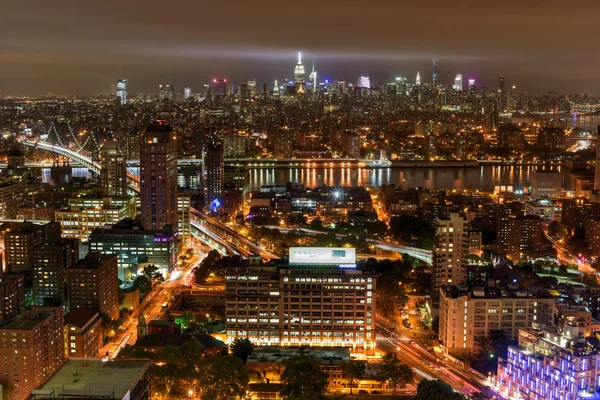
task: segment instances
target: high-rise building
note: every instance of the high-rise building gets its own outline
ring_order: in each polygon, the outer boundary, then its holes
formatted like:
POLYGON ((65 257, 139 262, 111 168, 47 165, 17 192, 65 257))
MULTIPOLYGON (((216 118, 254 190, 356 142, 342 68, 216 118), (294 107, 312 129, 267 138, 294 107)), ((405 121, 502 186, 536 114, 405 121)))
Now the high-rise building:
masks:
POLYGON ((543 127, 538 134, 538 146, 543 149, 560 151, 558 150, 564 150, 566 145, 565 134, 564 130, 559 127, 543 127))
POLYGON ((470 94, 474 92, 476 88, 475 85, 475 79, 471 78, 468 81, 468 90, 470 94))
POLYGON ((439 325, 438 337, 444 349, 452 354, 472 354, 477 348, 477 339, 489 336, 491 331, 502 331, 507 339, 516 341, 520 329, 530 327, 532 323, 545 324, 549 326, 553 325, 555 310, 555 299, 546 293, 532 294, 526 290, 512 289, 500 286, 488 287, 478 286, 469 291, 446 285, 440 292, 439 325))
MULTIPOLYGON (((43 244, 35 248, 34 253, 34 264, 32 280, 33 301, 35 305, 57 305, 66 303, 66 295, 65 291, 66 281, 66 272, 79 258, 79 244, 77 239, 60 239, 60 228, 57 236, 53 238, 48 236, 43 244)), ((59 223, 55 222, 50 224, 56 224, 60 227, 59 223)))
POLYGON ((361 146, 360 137, 357 133, 346 131, 343 135, 342 145, 343 151, 348 157, 356 159, 360 159, 360 152, 361 146))
POLYGON ((312 85, 312 89, 313 93, 316 93, 317 91, 318 86, 317 83, 317 72, 315 69, 315 65, 313 60, 312 66, 312 70, 309 76, 309 79, 312 85))
POLYGON ((453 89, 456 91, 462 91, 463 89, 463 78, 462 74, 457 74, 454 82, 453 89))
POLYGON ((217 210, 222 204, 223 199, 222 199, 224 183, 224 152, 222 143, 215 138, 211 138, 206 147, 204 164, 205 168, 206 200, 205 202, 211 210, 217 210))
POLYGON ((466 270, 468 261, 467 259, 469 252, 468 227, 468 223, 467 219, 457 213, 450 213, 449 218, 437 218, 435 226, 436 231, 433 255, 432 278, 432 284, 434 292, 437 296, 439 288, 443 286, 462 285, 466 284, 466 270))
POLYGON ((355 267, 355 248, 290 248, 289 263, 277 266, 261 264, 260 257, 251 257, 248 263, 233 264, 227 268, 227 297, 226 301, 227 329, 227 341, 230 342, 237 338, 248 338, 257 345, 310 346, 324 346, 349 347, 358 352, 373 354, 375 350, 376 279, 355 267), (251 291, 257 294, 249 296, 251 291))
POLYGON ((140 145, 141 219, 143 229, 154 230, 162 229, 168 224, 176 229, 177 225, 177 143, 170 126, 161 121, 154 121, 141 136, 140 145))
POLYGON ((211 92, 213 97, 221 96, 225 96, 227 93, 227 80, 225 79, 213 79, 212 87, 212 91, 211 92))
POLYGON ((429 134, 425 136, 425 154, 426 158, 430 160, 434 160, 437 156, 437 138, 434 134, 429 134))
POLYGON ((305 79, 305 69, 302 63, 301 58, 301 52, 298 52, 298 62, 295 67, 294 72, 294 82, 295 86, 299 86, 304 85, 305 79))
POLYGON ((457 135, 455 139, 455 155, 457 159, 462 160, 466 160, 468 157, 468 143, 467 136, 463 134, 464 135, 457 135))
POLYGON ((361 88, 367 88, 367 89, 371 87, 370 80, 371 79, 367 76, 360 76, 358 82, 358 87, 361 88))
POLYGON ((186 100, 190 99, 192 96, 192 91, 191 87, 184 87, 184 92, 183 99, 186 100))
POLYGON ((33 307, 28 309, 24 309, 10 322, 0 327, 0 361, 0 376, 4 377, 12 389, 10 398, 14 400, 28 400, 32 391, 41 385, 61 367, 65 360, 65 347, 63 311, 62 307, 33 307))
POLYGON ((287 125, 276 128, 273 139, 274 151, 274 156, 277 158, 292 158, 293 154, 294 142, 294 131, 288 126, 287 125))
POLYGON ((433 66, 432 73, 432 83, 434 88, 436 87, 437 83, 437 67, 438 61, 437 59, 433 59, 432 68, 433 66))
POLYGON ((19 224, 6 233, 4 237, 6 265, 7 272, 14 273, 30 273, 34 264, 34 250, 44 242, 44 226, 36 225, 30 222, 24 222, 19 224))
POLYGON ((99 252, 89 252, 87 256, 70 267, 67 271, 67 279, 69 303, 70 309, 74 310, 78 308, 87 308, 96 310, 114 320, 119 319, 119 298, 118 275, 117 256, 107 254, 103 255, 99 252))
POLYGON ((126 157, 122 147, 117 141, 108 141, 103 143, 100 153, 101 159, 101 169, 100 174, 101 186, 105 188, 107 196, 113 196, 122 197, 127 196, 127 182, 126 157))
POLYGON ((274 84, 272 94, 275 97, 280 95, 279 87, 278 85, 278 81, 276 80, 274 80, 274 84))
POLYGON ((160 99, 164 99, 175 100, 176 96, 176 86, 167 84, 165 85, 161 84, 160 86, 159 84, 159 97, 160 99))
POLYGON ((415 84, 417 86, 421 85, 421 82, 420 73, 418 72, 416 77, 415 84))
POLYGON ((499 226, 496 243, 498 253, 503 254, 515 262, 517 262, 524 258, 532 256, 541 246, 543 241, 542 220, 538 215, 509 215, 509 217, 498 221, 499 226))
POLYGON ((123 105, 127 104, 127 79, 119 79, 117 80, 116 89, 116 97, 117 97, 120 104, 123 105))

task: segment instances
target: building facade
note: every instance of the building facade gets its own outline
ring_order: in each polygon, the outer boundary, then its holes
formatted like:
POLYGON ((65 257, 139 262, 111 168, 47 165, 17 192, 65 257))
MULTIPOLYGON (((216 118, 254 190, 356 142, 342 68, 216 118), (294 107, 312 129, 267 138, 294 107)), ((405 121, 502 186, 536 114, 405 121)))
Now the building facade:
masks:
POLYGON ((227 268, 227 342, 238 338, 248 338, 258 345, 349 347, 356 351, 371 354, 375 351, 375 294, 376 278, 365 274, 354 267, 354 249, 338 248, 291 248, 290 263, 274 266, 261 264, 259 258, 252 258, 248 264, 234 265, 227 268))
POLYGON ((469 253, 470 245, 468 231, 468 221, 458 213, 451 213, 447 219, 436 218, 436 229, 435 244, 433 253, 432 282, 434 293, 443 285, 464 285, 466 282, 466 276, 467 258, 469 253))

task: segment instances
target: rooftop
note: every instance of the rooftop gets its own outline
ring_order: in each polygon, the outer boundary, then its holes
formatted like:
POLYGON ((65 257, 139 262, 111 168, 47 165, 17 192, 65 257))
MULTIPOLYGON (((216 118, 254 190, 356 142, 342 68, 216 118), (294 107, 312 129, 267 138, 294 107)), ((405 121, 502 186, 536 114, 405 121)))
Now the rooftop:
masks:
POLYGON ((111 361, 105 362, 98 360, 72 359, 65 364, 39 389, 31 393, 41 395, 53 390, 56 394, 60 394, 73 396, 82 395, 110 396, 114 391, 115 398, 120 399, 124 398, 150 366, 150 361, 138 359, 111 361))
POLYGON ((71 324, 76 326, 82 328, 87 325, 90 321, 94 320, 99 317, 99 312, 96 310, 88 308, 75 308, 65 315, 64 320, 64 325, 71 324))

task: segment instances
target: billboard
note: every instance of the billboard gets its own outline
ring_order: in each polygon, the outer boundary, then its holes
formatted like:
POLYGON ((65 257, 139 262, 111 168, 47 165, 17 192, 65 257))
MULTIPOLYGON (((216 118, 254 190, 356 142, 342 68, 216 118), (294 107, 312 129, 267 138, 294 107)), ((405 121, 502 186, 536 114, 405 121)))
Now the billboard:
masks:
POLYGON ((290 247, 289 252, 289 264, 328 264, 350 266, 356 264, 356 252, 354 248, 315 247, 290 247))

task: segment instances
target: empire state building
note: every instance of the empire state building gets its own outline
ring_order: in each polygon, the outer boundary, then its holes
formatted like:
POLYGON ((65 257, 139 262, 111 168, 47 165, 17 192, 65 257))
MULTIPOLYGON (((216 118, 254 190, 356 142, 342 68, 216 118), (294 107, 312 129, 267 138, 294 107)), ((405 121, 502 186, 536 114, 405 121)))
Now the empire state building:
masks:
POLYGON ((298 62, 295 67, 294 74, 294 82, 295 86, 304 86, 305 80, 305 69, 301 61, 301 52, 299 52, 298 55, 298 62))

